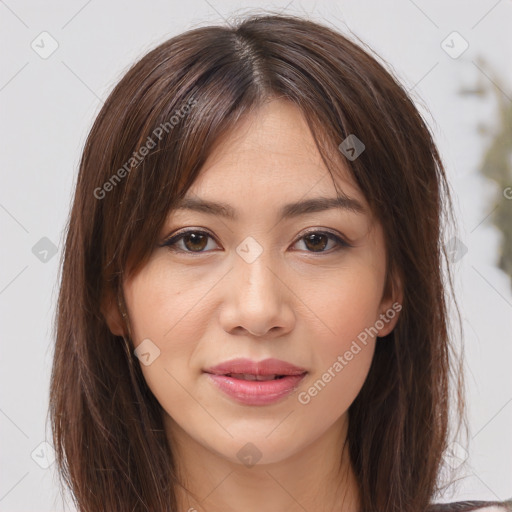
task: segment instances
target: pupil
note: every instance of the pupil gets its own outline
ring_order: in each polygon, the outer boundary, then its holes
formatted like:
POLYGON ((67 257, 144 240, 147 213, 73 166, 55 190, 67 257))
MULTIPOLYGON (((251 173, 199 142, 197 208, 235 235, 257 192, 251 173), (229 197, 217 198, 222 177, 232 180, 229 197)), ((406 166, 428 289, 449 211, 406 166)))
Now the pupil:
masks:
POLYGON ((206 246, 205 242, 207 238, 205 235, 194 233, 190 234, 189 234, 184 237, 184 241, 187 248, 187 249, 192 250, 196 249, 201 250, 206 246), (194 245, 194 243, 199 244, 199 247, 195 246, 195 248, 186 242, 191 239, 192 239, 194 245), (198 242, 198 239, 202 239, 202 240, 198 242), (195 238, 195 243, 194 241, 195 238))
POLYGON ((327 244, 327 239, 326 235, 320 234, 310 234, 305 237, 306 244, 307 246, 310 241, 314 240, 318 241, 318 238, 323 238, 325 243, 319 245, 321 245, 322 246, 316 248, 321 250, 325 249, 325 248, 327 244))

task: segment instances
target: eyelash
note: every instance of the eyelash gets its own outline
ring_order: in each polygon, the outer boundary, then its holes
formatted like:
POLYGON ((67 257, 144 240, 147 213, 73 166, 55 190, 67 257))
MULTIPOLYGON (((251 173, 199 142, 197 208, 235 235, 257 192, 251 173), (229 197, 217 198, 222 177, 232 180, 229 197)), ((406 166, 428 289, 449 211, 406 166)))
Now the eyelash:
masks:
MULTIPOLYGON (((195 234, 205 235, 213 239, 215 238, 209 233, 205 231, 197 229, 188 229, 190 230, 182 231, 172 236, 163 242, 160 246, 165 247, 174 252, 183 253, 194 256, 210 252, 211 251, 192 251, 180 249, 176 247, 176 244, 186 236, 192 233, 195 234)), ((292 244, 294 245, 308 236, 312 234, 325 235, 336 243, 337 247, 328 251, 320 251, 316 252, 312 251, 305 251, 311 254, 331 254, 340 250, 353 247, 342 238, 335 234, 328 231, 316 230, 310 230, 305 233, 292 244)))

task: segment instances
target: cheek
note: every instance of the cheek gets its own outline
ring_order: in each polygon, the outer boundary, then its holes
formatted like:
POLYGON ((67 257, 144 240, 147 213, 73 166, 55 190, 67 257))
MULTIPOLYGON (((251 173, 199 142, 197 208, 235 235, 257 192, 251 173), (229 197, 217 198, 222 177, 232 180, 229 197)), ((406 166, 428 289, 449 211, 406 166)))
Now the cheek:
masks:
MULTIPOLYGON (((337 273, 320 280, 308 292, 307 304, 321 321, 325 328, 324 345, 329 353, 336 351, 348 349, 351 342, 375 324, 379 317, 379 309, 384 281, 384 277, 378 268, 374 269, 362 266, 348 266, 337 273)), ((359 337, 364 339, 364 334, 359 337)))
POLYGON ((311 410, 313 416, 319 418, 329 411, 327 421, 345 412, 358 394, 366 379, 373 357, 376 340, 374 326, 379 317, 379 307, 383 277, 376 271, 369 271, 368 267, 357 270, 352 266, 327 282, 319 281, 325 288, 317 287, 309 295, 308 304, 321 321, 321 335, 317 336, 311 331, 316 340, 314 350, 314 374, 310 375, 304 394, 297 396, 299 403, 311 410))
POLYGON ((143 359, 140 360, 142 373, 149 387, 159 402, 165 407, 174 410, 190 402, 190 395, 184 390, 196 376, 191 373, 195 351, 211 316, 205 309, 204 294, 216 283, 213 277, 208 275, 196 280, 191 275, 171 273, 158 256, 125 285, 125 296, 130 318, 134 349, 147 346, 152 357, 150 364, 145 365, 143 359))
POLYGON ((193 277, 169 272, 162 263, 160 257, 151 263, 126 285, 125 293, 132 327, 132 333, 135 343, 140 343, 141 339, 149 338, 155 341, 163 352, 170 352, 171 345, 175 355, 179 356, 184 348, 191 347, 191 343, 201 331, 203 323, 207 317, 202 310, 203 303, 202 298, 208 288, 212 286, 208 277, 195 279, 193 277))

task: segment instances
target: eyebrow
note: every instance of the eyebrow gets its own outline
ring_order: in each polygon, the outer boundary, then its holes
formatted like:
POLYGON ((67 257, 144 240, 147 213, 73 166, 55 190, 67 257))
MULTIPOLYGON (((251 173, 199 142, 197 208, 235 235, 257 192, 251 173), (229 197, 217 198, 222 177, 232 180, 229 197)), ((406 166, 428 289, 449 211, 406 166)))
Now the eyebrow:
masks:
MULTIPOLYGON (((284 205, 278 214, 281 220, 318 212, 334 209, 340 209, 362 214, 366 213, 366 208, 356 199, 341 195, 341 196, 329 198, 325 197, 319 197, 291 203, 284 205)), ((238 217, 235 209, 231 206, 225 203, 218 202, 197 198, 186 197, 172 210, 190 210, 223 217, 232 220, 237 220, 238 217)))

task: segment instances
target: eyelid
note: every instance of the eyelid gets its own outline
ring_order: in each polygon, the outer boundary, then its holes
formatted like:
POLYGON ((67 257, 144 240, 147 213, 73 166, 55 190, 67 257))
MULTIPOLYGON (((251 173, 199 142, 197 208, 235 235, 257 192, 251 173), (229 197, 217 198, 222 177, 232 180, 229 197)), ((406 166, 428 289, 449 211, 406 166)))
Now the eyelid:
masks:
POLYGON ((347 237, 337 232, 332 231, 326 228, 308 228, 299 234, 294 244, 306 236, 311 233, 316 234, 324 234, 329 235, 335 239, 339 243, 341 247, 349 248, 354 247, 348 240, 347 237))
POLYGON ((170 244, 168 243, 177 239, 181 236, 190 233, 196 233, 205 234, 209 236, 216 241, 216 238, 210 231, 205 228, 201 227, 192 227, 190 228, 185 228, 181 229, 165 238, 163 242, 159 245, 160 247, 165 246, 170 244))

